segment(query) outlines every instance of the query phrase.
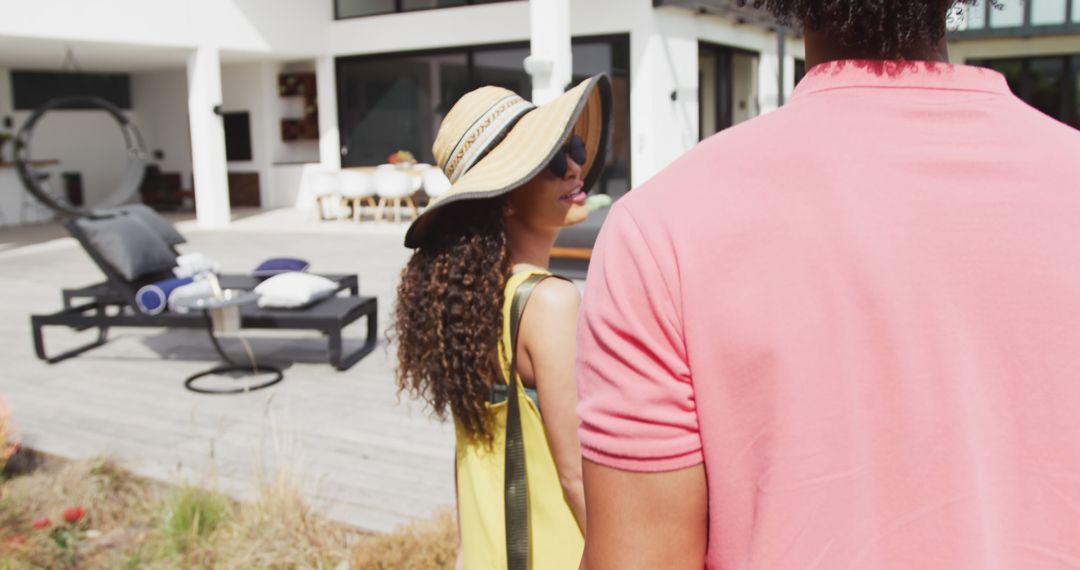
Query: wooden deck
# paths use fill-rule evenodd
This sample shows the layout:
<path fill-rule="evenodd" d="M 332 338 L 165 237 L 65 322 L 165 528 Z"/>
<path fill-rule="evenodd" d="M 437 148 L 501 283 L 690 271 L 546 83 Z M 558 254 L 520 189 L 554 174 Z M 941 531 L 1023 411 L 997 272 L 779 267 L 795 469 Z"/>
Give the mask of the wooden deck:
<path fill-rule="evenodd" d="M 101 281 L 99 273 L 74 240 L 65 237 L 58 225 L 0 229 L 0 391 L 10 402 L 26 445 L 66 457 L 115 456 L 136 473 L 167 482 L 187 481 L 213 485 L 239 498 L 252 497 L 261 476 L 283 471 L 299 480 L 315 506 L 334 518 L 370 531 L 384 531 L 453 504 L 453 426 L 431 420 L 421 404 L 398 399 L 391 372 L 395 356 L 383 338 L 378 348 L 349 371 L 338 373 L 325 363 L 325 341 L 317 335 L 300 333 L 254 333 L 248 336 L 257 355 L 292 361 L 281 384 L 263 391 L 233 396 L 209 396 L 187 392 L 182 379 L 217 362 L 204 332 L 149 329 L 116 329 L 108 345 L 51 367 L 33 357 L 28 315 L 59 310 L 61 289 Z M 405 226 L 386 223 L 312 222 L 296 211 L 245 212 L 226 230 L 198 230 L 191 221 L 178 224 L 190 241 L 180 250 L 205 253 L 229 272 L 247 272 L 267 256 L 296 256 L 312 261 L 312 271 L 360 274 L 361 293 L 379 297 L 381 331 L 388 326 L 398 275 L 410 252 L 401 246 Z M 57 330 L 46 338 L 54 351 L 94 333 L 67 333 Z M 360 322 L 353 333 L 354 347 L 365 333 Z M 226 349 L 243 355 L 236 341 L 225 341 Z"/>

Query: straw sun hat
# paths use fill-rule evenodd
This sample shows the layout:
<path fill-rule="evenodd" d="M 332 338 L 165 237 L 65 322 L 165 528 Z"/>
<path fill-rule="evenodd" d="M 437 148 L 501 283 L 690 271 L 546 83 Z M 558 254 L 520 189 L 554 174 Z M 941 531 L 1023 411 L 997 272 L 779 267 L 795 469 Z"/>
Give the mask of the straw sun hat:
<path fill-rule="evenodd" d="M 494 198 L 522 186 L 545 168 L 572 134 L 578 134 L 585 144 L 587 158 L 582 167 L 584 187 L 586 193 L 602 172 L 611 134 L 612 87 L 608 75 L 601 74 L 588 79 L 552 101 L 536 106 L 509 90 L 500 87 L 486 86 L 467 93 L 453 106 L 444 119 L 432 148 L 438 165 L 452 183 L 450 190 L 431 204 L 410 226 L 405 237 L 405 247 L 416 248 L 432 239 L 437 218 L 442 223 L 453 223 L 452 219 L 440 220 L 448 214 L 446 205 L 467 200 Z"/>

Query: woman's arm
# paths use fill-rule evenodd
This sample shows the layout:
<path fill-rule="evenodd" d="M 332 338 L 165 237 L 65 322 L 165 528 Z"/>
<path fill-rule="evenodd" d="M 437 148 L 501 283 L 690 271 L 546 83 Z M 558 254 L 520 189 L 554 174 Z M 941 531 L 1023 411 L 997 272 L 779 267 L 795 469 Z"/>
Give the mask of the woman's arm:
<path fill-rule="evenodd" d="M 518 351 L 519 372 L 524 377 L 533 379 L 539 394 L 544 426 L 553 454 L 564 492 L 577 520 L 583 531 L 586 527 L 586 512 L 576 409 L 577 393 L 575 374 L 576 333 L 580 296 L 575 284 L 559 279 L 547 279 L 536 287 L 522 317 Z"/>
<path fill-rule="evenodd" d="M 463 570 L 464 566 L 462 531 L 461 527 L 459 494 L 458 487 L 458 474 L 457 447 L 455 446 L 454 486 L 455 492 L 455 515 L 458 533 L 458 538 L 457 551 L 455 561 L 455 570 Z"/>

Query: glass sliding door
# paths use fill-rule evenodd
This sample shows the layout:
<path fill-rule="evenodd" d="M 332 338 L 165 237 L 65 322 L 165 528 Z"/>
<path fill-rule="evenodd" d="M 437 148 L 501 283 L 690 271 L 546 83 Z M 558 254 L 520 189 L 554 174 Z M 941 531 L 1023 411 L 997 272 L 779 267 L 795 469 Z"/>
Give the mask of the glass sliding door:
<path fill-rule="evenodd" d="M 439 123 L 451 103 L 468 90 L 467 59 L 463 53 L 442 55 L 404 57 L 369 61 L 338 61 L 338 85 L 340 101 L 347 104 L 339 104 L 344 165 L 380 164 L 386 162 L 389 155 L 399 150 L 409 150 L 422 162 L 432 163 L 433 127 Z"/>
<path fill-rule="evenodd" d="M 754 53 L 718 45 L 701 43 L 699 47 L 699 135 L 702 140 L 724 129 L 759 115 L 758 89 L 758 56 Z"/>
<path fill-rule="evenodd" d="M 599 73 L 607 73 L 611 77 L 613 90 L 613 123 L 612 136 L 603 177 L 594 189 L 592 193 L 602 193 L 618 198 L 630 190 L 630 51 L 629 36 L 614 36 L 605 38 L 584 38 L 575 40 L 572 47 L 573 65 L 571 86 Z"/>
<path fill-rule="evenodd" d="M 499 85 L 531 99 L 531 77 L 524 71 L 523 60 L 530 52 L 527 44 L 468 47 L 434 52 L 393 54 L 338 58 L 337 63 L 338 103 L 343 167 L 370 166 L 385 163 L 389 155 L 399 150 L 408 150 L 421 162 L 433 164 L 435 160 L 431 148 L 442 120 L 453 104 L 467 91 L 483 85 Z M 574 39 L 572 46 L 574 59 L 573 84 L 601 71 L 612 75 L 614 91 L 614 123 L 611 150 L 604 176 L 596 190 L 619 197 L 630 188 L 629 85 L 629 35 Z"/>
<path fill-rule="evenodd" d="M 1070 55 L 1001 59 L 971 60 L 970 64 L 994 69 L 1004 75 L 1011 90 L 1019 97 L 1035 108 L 1048 115 L 1076 128 L 1080 127 L 1080 56 Z"/>

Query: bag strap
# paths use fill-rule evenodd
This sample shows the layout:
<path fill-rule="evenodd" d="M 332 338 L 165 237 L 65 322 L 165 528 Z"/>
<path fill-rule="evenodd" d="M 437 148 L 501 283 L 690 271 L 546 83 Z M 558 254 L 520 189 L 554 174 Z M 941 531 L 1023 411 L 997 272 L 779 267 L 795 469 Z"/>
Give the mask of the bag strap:
<path fill-rule="evenodd" d="M 532 274 L 515 291 L 510 313 L 511 355 L 505 445 L 505 510 L 507 565 L 509 570 L 528 570 L 530 557 L 527 476 L 526 478 L 525 455 L 518 390 L 519 381 L 516 367 L 517 355 L 517 343 L 521 317 L 532 292 L 539 283 L 550 277 L 562 278 L 549 274 Z"/>

